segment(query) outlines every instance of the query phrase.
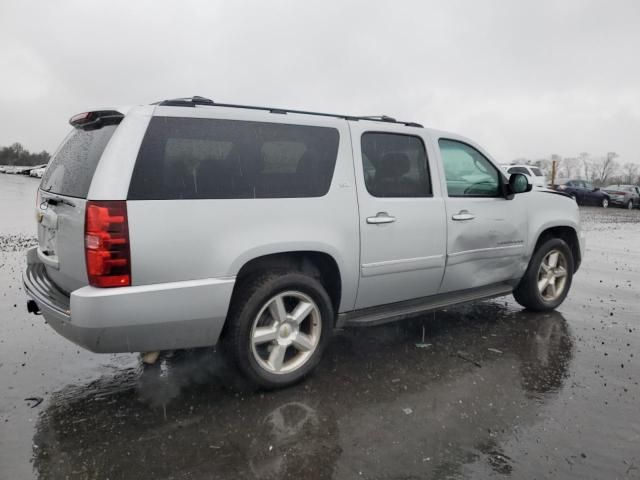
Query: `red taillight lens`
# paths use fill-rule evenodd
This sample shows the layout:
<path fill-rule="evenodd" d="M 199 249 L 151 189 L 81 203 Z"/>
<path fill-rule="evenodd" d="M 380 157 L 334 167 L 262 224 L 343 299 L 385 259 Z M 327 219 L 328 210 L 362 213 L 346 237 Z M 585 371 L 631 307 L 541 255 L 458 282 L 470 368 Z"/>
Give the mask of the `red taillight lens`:
<path fill-rule="evenodd" d="M 127 210 L 125 201 L 88 201 L 86 205 L 85 224 L 85 250 L 87 273 L 90 285 L 97 287 L 118 287 L 131 285 L 131 269 Z"/>

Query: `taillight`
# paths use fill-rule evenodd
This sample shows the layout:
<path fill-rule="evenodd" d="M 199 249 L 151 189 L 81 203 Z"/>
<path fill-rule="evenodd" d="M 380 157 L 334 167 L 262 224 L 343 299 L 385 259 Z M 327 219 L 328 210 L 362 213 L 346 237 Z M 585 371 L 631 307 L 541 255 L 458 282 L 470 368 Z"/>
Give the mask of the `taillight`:
<path fill-rule="evenodd" d="M 127 210 L 125 201 L 88 201 L 86 205 L 85 224 L 85 252 L 87 272 L 90 285 L 97 287 L 118 287 L 131 285 L 131 269 L 128 226 Z"/>

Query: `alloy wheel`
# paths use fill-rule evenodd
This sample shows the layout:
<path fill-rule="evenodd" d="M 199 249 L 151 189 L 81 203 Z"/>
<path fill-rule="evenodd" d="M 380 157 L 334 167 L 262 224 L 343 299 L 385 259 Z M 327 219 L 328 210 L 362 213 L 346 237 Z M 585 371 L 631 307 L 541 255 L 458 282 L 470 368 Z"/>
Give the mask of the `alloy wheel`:
<path fill-rule="evenodd" d="M 540 294 L 545 301 L 552 302 L 559 298 L 563 293 L 566 286 L 568 272 L 567 271 L 567 260 L 564 254 L 560 250 L 554 249 L 546 254 L 541 263 L 538 273 L 538 289 Z"/>
<path fill-rule="evenodd" d="M 307 295 L 298 291 L 286 291 L 276 295 L 267 301 L 261 309 L 254 320 L 250 338 L 252 351 L 254 358 L 261 368 L 273 374 L 284 374 L 292 372 L 304 365 L 317 349 L 320 340 L 322 325 L 320 310 L 316 303 Z"/>

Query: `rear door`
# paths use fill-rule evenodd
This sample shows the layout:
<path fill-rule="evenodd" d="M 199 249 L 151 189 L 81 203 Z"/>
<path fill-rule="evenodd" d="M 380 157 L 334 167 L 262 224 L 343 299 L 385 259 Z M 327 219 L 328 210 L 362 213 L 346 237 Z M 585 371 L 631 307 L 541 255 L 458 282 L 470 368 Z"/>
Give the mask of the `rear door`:
<path fill-rule="evenodd" d="M 437 179 L 433 182 L 432 173 L 437 171 L 432 162 L 433 155 L 420 129 L 415 128 L 398 131 L 379 131 L 374 128 L 368 128 L 365 122 L 350 122 L 351 128 L 360 219 L 360 275 L 356 308 L 363 308 L 432 295 L 438 291 L 444 270 L 445 232 L 444 205 Z"/>
<path fill-rule="evenodd" d="M 503 178 L 497 167 L 476 147 L 461 140 L 440 137 L 438 142 L 446 183 L 447 195 L 445 200 L 447 220 L 447 265 L 440 293 L 464 290 L 504 282 L 521 276 L 527 264 L 526 251 L 527 229 L 526 194 L 516 195 L 509 201 L 503 193 Z"/>
<path fill-rule="evenodd" d="M 38 257 L 45 264 L 49 278 L 62 290 L 69 292 L 88 284 L 85 262 L 84 241 L 85 204 L 90 185 L 99 160 L 117 125 L 112 124 L 89 130 L 75 128 L 67 137 L 52 159 L 43 177 L 38 194 L 37 216 L 38 222 Z"/>

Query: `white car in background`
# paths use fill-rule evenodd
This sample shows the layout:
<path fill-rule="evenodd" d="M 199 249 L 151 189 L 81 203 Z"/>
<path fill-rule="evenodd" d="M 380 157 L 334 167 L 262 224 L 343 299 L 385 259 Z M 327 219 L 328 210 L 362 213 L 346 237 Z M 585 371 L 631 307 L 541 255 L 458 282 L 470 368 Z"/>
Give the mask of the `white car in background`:
<path fill-rule="evenodd" d="M 42 178 L 43 175 L 46 169 L 47 165 L 43 165 L 35 168 L 31 170 L 29 174 L 31 177 Z"/>
<path fill-rule="evenodd" d="M 526 175 L 529 179 L 534 188 L 547 188 L 547 179 L 543 172 L 538 167 L 527 165 L 503 165 L 504 170 L 509 174 L 518 173 Z"/>

